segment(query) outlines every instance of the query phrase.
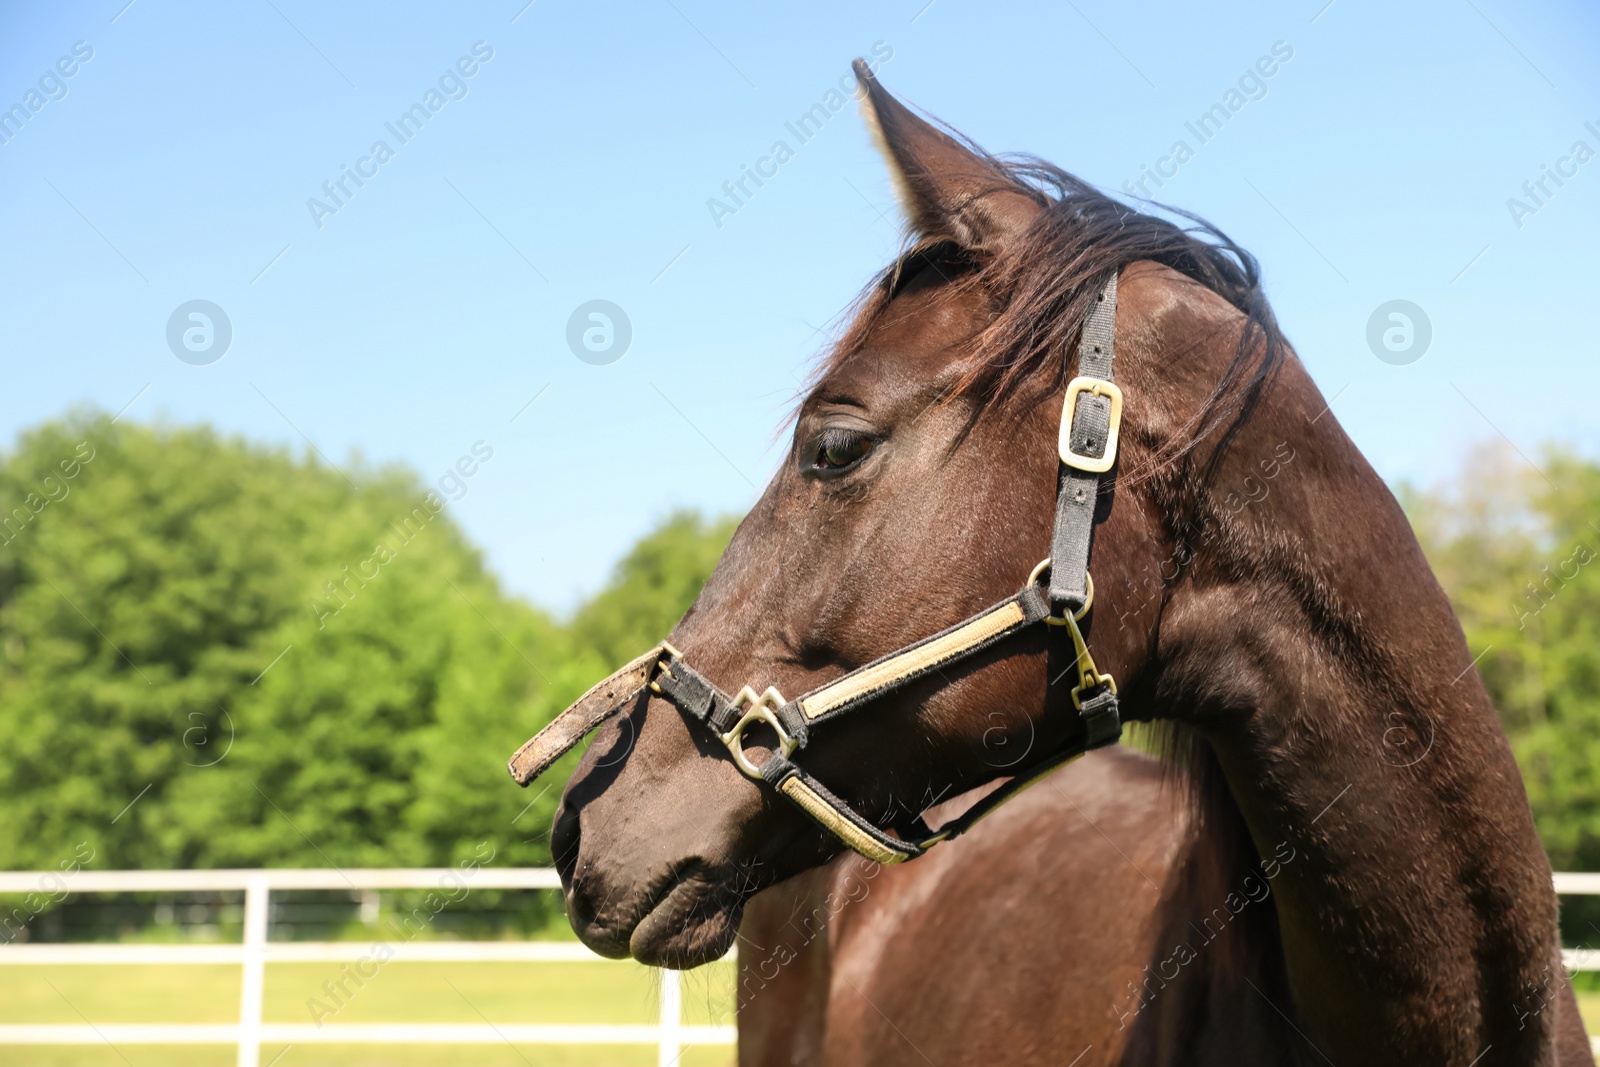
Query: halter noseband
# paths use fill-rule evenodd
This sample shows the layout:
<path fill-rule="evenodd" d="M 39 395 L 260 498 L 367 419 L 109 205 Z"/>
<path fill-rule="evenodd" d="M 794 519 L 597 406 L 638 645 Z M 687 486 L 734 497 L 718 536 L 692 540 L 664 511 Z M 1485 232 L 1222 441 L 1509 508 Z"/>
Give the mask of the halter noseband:
<path fill-rule="evenodd" d="M 789 701 L 772 686 L 759 694 L 747 685 L 732 697 L 687 664 L 682 653 L 664 641 L 593 687 L 515 753 L 508 764 L 512 778 L 525 787 L 607 719 L 632 705 L 647 689 L 672 703 L 684 716 L 707 727 L 726 748 L 742 774 L 773 787 L 858 854 L 885 865 L 906 861 L 965 831 L 996 807 L 1055 768 L 1089 750 L 1115 742 L 1122 734 L 1115 680 L 1096 668 L 1079 625 L 1093 606 L 1093 584 L 1087 572 L 1101 477 L 1115 465 L 1123 397 L 1112 377 L 1117 278 L 1113 272 L 1084 322 L 1079 347 L 1079 374 L 1067 385 L 1059 434 L 1060 475 L 1050 557 L 1039 564 L 1018 593 L 945 630 L 900 649 Z M 813 728 L 845 715 L 929 673 L 972 656 L 1037 623 L 1066 627 L 1073 641 L 1078 679 L 1070 694 L 1085 727 L 1084 737 L 1007 781 L 958 818 L 932 832 L 918 816 L 906 840 L 867 821 L 790 758 L 807 745 Z M 744 752 L 743 732 L 755 722 L 769 726 L 778 738 L 777 748 L 758 766 Z M 1039 581 L 1048 570 L 1048 586 Z"/>

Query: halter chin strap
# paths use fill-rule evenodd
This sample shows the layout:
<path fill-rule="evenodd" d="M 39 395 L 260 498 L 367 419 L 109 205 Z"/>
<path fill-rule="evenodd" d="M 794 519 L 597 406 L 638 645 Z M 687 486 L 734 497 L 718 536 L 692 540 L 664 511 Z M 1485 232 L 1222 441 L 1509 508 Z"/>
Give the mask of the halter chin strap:
<path fill-rule="evenodd" d="M 596 685 L 516 752 L 508 763 L 512 778 L 525 787 L 606 720 L 633 706 L 648 693 L 658 694 L 717 736 L 743 774 L 772 786 L 852 850 L 879 863 L 892 864 L 915 858 L 936 844 L 959 835 L 1011 797 L 1057 767 L 1091 749 L 1115 742 L 1121 733 L 1115 680 L 1096 668 L 1079 625 L 1093 607 L 1093 585 L 1088 570 L 1100 478 L 1115 465 L 1123 395 L 1112 380 L 1117 279 L 1114 273 L 1099 294 L 1081 332 L 1078 375 L 1067 386 L 1059 435 L 1060 473 L 1051 557 L 1038 565 L 1020 592 L 963 621 L 787 701 L 774 687 L 759 694 L 747 685 L 732 697 L 692 668 L 677 649 L 665 641 Z M 968 658 L 1040 622 L 1066 628 L 1075 647 L 1077 680 L 1070 694 L 1084 725 L 1084 738 L 1039 761 L 995 790 L 963 815 L 932 832 L 919 816 L 907 830 L 909 837 L 895 836 L 864 818 L 791 759 L 810 740 L 813 728 L 852 712 L 936 670 Z M 759 722 L 776 733 L 777 746 L 759 766 L 744 753 L 745 729 Z"/>

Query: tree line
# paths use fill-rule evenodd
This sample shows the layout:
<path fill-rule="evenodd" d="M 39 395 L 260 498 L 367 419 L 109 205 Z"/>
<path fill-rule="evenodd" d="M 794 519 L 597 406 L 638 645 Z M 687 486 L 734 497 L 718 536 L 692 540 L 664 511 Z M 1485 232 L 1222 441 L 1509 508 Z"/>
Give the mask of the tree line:
<path fill-rule="evenodd" d="M 623 648 L 654 643 L 708 573 L 732 527 L 685 514 L 669 518 L 621 564 L 613 581 L 567 622 L 504 592 L 449 514 L 425 503 L 438 495 L 411 470 L 352 465 L 344 471 L 204 428 L 145 426 L 82 414 L 32 429 L 0 462 L 0 818 L 0 868 L 53 870 L 83 842 L 97 868 L 259 866 L 449 866 L 489 843 L 502 864 L 548 864 L 548 829 L 559 788 L 531 796 L 511 786 L 503 767 L 509 753 L 600 674 Z"/>
<path fill-rule="evenodd" d="M 437 493 L 413 470 L 354 464 L 343 469 L 201 427 L 142 425 L 82 412 L 29 430 L 0 461 L 0 870 L 54 870 L 91 851 L 95 868 L 255 866 L 450 866 L 492 846 L 498 864 L 546 865 L 559 775 L 523 793 L 504 774 L 506 755 L 598 677 L 662 637 L 692 600 L 732 534 L 734 519 L 673 513 L 631 549 L 597 593 L 565 620 L 504 591 L 444 506 L 416 510 Z M 1557 869 L 1600 871 L 1600 463 L 1555 447 L 1531 461 L 1487 447 L 1464 459 L 1458 478 L 1429 488 L 1402 486 L 1400 496 L 1463 626 L 1521 765 L 1542 838 Z"/>

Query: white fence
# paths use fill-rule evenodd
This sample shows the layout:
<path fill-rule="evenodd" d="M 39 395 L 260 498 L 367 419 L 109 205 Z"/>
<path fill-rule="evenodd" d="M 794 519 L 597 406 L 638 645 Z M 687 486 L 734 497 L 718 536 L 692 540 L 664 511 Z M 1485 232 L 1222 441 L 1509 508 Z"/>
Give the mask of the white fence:
<path fill-rule="evenodd" d="M 268 942 L 269 895 L 275 890 L 435 889 L 464 884 L 474 889 L 558 889 L 560 880 L 552 869 L 479 867 L 467 872 L 450 869 L 306 869 L 77 872 L 64 878 L 69 892 L 163 892 L 244 890 L 244 940 L 238 944 L 13 944 L 0 947 L 0 965 L 53 964 L 238 964 L 243 967 L 239 1024 L 0 1024 L 0 1045 L 131 1044 L 237 1044 L 239 1067 L 260 1067 L 261 1043 L 418 1044 L 655 1044 L 659 1067 L 674 1067 L 685 1044 L 733 1044 L 734 1026 L 687 1026 L 681 1022 L 681 993 L 677 971 L 663 970 L 657 1025 L 512 1024 L 280 1024 L 261 1021 L 266 963 L 359 961 L 372 951 L 366 942 Z M 558 942 L 503 942 L 413 941 L 406 944 L 402 956 L 411 961 L 510 961 L 575 962 L 601 959 L 579 944 Z M 0 872 L 0 893 L 34 893 L 62 876 L 54 872 Z M 1600 873 L 1557 873 L 1554 877 L 1558 894 L 1600 895 Z M 1564 961 L 1571 970 L 1600 970 L 1600 949 L 1564 950 Z"/>
<path fill-rule="evenodd" d="M 265 964 L 295 962 L 354 962 L 371 957 L 369 942 L 268 942 L 269 895 L 275 890 L 480 889 L 559 889 L 559 877 L 552 869 L 479 867 L 472 869 L 308 869 L 145 871 L 0 872 L 0 893 L 36 893 L 65 881 L 68 892 L 171 892 L 244 890 L 243 942 L 236 944 L 11 944 L 0 947 L 0 965 L 55 964 L 237 964 L 242 966 L 239 1024 L 0 1024 L 0 1045 L 237 1044 L 237 1067 L 259 1067 L 261 1043 L 306 1044 L 656 1044 L 660 1067 L 675 1066 L 685 1045 L 734 1043 L 733 1026 L 687 1026 L 681 1022 L 681 994 L 678 971 L 662 970 L 658 1024 L 654 1025 L 514 1024 L 283 1024 L 262 1022 Z M 408 961 L 502 961 L 581 962 L 601 959 L 578 943 L 410 941 L 395 956 Z"/>

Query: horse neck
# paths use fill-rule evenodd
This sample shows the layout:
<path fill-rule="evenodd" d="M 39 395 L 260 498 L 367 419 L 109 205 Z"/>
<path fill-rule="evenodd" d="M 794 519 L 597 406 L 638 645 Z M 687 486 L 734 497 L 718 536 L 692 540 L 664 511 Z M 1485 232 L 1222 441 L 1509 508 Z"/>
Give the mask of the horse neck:
<path fill-rule="evenodd" d="M 1208 743 L 1181 726 L 1163 738 L 1171 766 L 1168 785 L 1187 792 L 1188 834 L 1175 858 L 1151 924 L 1153 935 L 1148 963 L 1123 991 L 1113 1011 L 1127 1035 L 1119 1067 L 1164 1067 L 1188 1064 L 1321 1063 L 1297 1036 L 1291 1021 L 1274 1010 L 1271 1003 L 1293 1003 L 1287 984 L 1272 885 L 1282 868 L 1281 859 L 1260 857 Z"/>
<path fill-rule="evenodd" d="M 1298 361 L 1291 360 L 1271 383 L 1255 413 L 1201 471 L 1153 490 L 1169 519 L 1183 573 L 1166 592 L 1150 675 L 1135 686 L 1158 709 L 1192 725 L 1210 747 L 1259 857 L 1279 864 L 1272 884 L 1289 996 L 1271 1005 L 1336 1062 L 1471 1062 L 1493 1044 L 1485 1062 L 1548 1063 L 1549 1014 L 1530 1016 L 1522 1002 L 1556 956 L 1555 905 L 1547 862 L 1535 833 L 1518 772 L 1452 612 L 1394 499 L 1335 423 Z M 1280 457 L 1271 480 L 1261 459 Z"/>

